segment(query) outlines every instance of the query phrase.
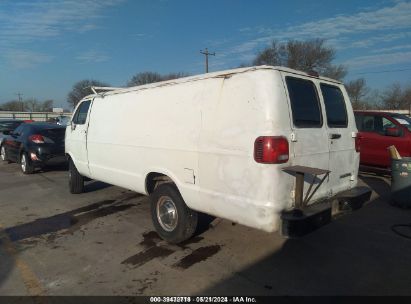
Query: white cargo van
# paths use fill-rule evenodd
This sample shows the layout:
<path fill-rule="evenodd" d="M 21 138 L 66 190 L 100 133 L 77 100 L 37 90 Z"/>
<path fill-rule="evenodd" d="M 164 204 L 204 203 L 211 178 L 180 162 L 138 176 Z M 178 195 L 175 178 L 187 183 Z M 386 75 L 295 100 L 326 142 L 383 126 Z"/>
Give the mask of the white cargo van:
<path fill-rule="evenodd" d="M 261 66 L 224 71 L 129 88 L 93 88 L 94 94 L 85 98 L 78 104 L 66 132 L 66 153 L 70 161 L 69 178 L 70 192 L 82 193 L 85 177 L 101 181 L 150 195 L 153 224 L 161 237 L 172 243 L 178 243 L 192 236 L 197 226 L 197 211 L 270 232 L 280 230 L 287 235 L 301 235 L 329 221 L 331 217 L 331 204 L 336 201 L 342 206 L 358 207 L 371 196 L 369 189 L 356 187 L 359 161 L 359 154 L 356 150 L 355 140 L 357 131 L 351 105 L 343 85 L 337 81 L 281 67 Z"/>

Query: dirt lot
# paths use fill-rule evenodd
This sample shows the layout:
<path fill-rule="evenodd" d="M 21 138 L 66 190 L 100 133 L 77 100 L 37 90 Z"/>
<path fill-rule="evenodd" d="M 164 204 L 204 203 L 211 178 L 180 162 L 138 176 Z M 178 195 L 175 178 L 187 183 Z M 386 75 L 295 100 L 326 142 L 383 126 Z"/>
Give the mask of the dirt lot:
<path fill-rule="evenodd" d="M 190 241 L 179 246 L 169 245 L 159 239 L 152 227 L 147 197 L 116 187 L 92 181 L 86 187 L 87 193 L 75 196 L 68 193 L 66 171 L 60 169 L 24 176 L 20 171 L 18 165 L 1 163 L 0 171 L 0 295 L 196 295 L 411 295 L 411 240 L 395 234 L 391 229 L 394 224 L 411 223 L 411 210 L 402 210 L 388 204 L 390 180 L 372 175 L 362 175 L 361 181 L 374 189 L 372 201 L 362 209 L 352 214 L 338 219 L 321 229 L 299 240 L 284 240 L 276 234 L 269 234 L 223 220 L 214 220 L 211 227 L 205 225 L 197 236 Z"/>

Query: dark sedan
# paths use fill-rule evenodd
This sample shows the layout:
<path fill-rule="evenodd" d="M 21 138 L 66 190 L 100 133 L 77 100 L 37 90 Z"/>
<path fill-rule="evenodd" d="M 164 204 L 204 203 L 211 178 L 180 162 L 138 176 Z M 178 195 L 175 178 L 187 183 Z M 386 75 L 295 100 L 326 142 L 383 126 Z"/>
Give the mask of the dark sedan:
<path fill-rule="evenodd" d="M 64 142 L 65 136 L 65 127 L 54 124 L 46 123 L 25 123 L 18 127 L 5 138 L 0 148 L 2 161 L 12 161 L 21 164 L 22 173 L 28 174 L 33 173 L 35 168 L 39 167 L 43 167 L 47 165 L 62 163 L 66 162 Z"/>
<path fill-rule="evenodd" d="M 7 133 L 12 131 L 18 127 L 18 126 L 24 122 L 23 120 L 11 119 L 0 119 L 0 147 L 3 140 L 6 135 L 3 133 L 5 132 Z"/>

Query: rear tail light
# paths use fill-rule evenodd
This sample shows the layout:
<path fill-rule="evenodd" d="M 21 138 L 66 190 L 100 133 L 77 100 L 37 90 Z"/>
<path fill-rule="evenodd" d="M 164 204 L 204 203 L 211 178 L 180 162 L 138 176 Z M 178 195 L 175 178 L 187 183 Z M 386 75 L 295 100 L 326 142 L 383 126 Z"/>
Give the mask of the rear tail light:
<path fill-rule="evenodd" d="M 45 142 L 44 139 L 45 138 L 41 135 L 36 134 L 34 135 L 29 136 L 29 140 L 33 142 L 33 143 L 40 144 Z"/>
<path fill-rule="evenodd" d="M 289 148 L 288 141 L 285 137 L 265 136 L 261 136 L 256 139 L 254 145 L 254 158 L 256 162 L 260 163 L 271 164 L 275 164 L 286 163 L 289 159 Z"/>
<path fill-rule="evenodd" d="M 357 136 L 355 138 L 355 148 L 356 152 L 360 153 L 361 148 L 359 147 L 361 147 L 361 143 L 362 137 L 357 134 Z"/>

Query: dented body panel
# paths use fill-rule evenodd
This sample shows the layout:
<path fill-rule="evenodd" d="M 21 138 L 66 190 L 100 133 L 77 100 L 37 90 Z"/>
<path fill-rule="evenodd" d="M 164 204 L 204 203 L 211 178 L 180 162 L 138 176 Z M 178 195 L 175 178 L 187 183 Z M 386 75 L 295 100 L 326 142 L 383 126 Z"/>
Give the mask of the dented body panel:
<path fill-rule="evenodd" d="M 314 197 L 313 202 L 354 187 L 357 181 L 358 159 L 352 135 L 356 130 L 351 108 L 343 86 L 339 83 L 325 78 L 313 78 L 304 73 L 284 68 L 263 66 L 213 73 L 93 95 L 85 98 L 92 101 L 87 120 L 87 143 L 88 169 L 80 171 L 83 175 L 141 193 L 147 194 L 146 180 L 149 173 L 158 173 L 166 175 L 175 183 L 187 205 L 192 209 L 266 231 L 278 230 L 281 212 L 293 207 L 295 178 L 281 169 L 293 165 L 303 165 L 328 169 L 333 168 L 335 176 L 340 176 L 346 171 L 350 173 L 346 183 L 334 183 L 331 176 Z M 289 98 L 284 81 L 285 74 L 312 80 L 317 87 L 320 83 L 330 83 L 341 88 L 345 95 L 349 122 L 348 137 L 339 149 L 345 151 L 345 156 L 338 158 L 330 156 L 329 130 L 326 125 L 314 136 L 312 130 L 296 129 L 293 124 Z M 254 140 L 260 136 L 281 136 L 287 138 L 290 150 L 289 162 L 281 164 L 261 164 L 254 161 Z M 75 163 L 76 156 L 69 150 L 73 128 L 69 126 L 66 133 L 66 151 Z M 321 107 L 324 112 L 323 102 L 320 97 Z M 338 166 L 329 163 L 339 161 Z"/>

